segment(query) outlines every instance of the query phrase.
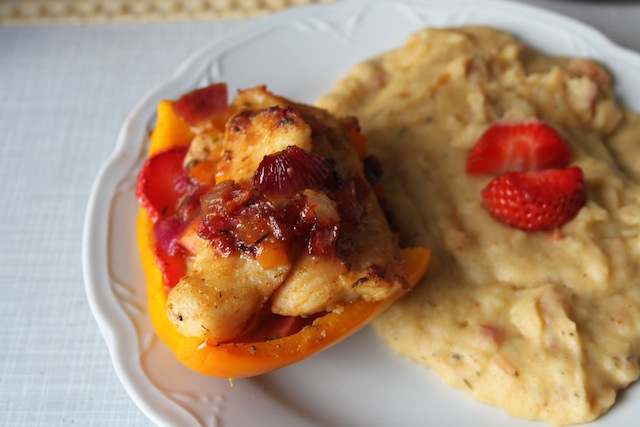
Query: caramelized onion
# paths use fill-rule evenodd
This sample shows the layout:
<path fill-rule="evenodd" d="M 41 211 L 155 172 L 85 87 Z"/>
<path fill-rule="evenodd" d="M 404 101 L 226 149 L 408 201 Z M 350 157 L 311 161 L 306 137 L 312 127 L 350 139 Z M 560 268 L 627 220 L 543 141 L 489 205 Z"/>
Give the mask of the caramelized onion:
<path fill-rule="evenodd" d="M 264 157 L 254 174 L 253 185 L 262 193 L 269 195 L 286 195 L 290 196 L 308 188 L 316 189 L 322 187 L 330 176 L 333 169 L 333 162 L 296 146 L 288 146 L 285 150 Z"/>

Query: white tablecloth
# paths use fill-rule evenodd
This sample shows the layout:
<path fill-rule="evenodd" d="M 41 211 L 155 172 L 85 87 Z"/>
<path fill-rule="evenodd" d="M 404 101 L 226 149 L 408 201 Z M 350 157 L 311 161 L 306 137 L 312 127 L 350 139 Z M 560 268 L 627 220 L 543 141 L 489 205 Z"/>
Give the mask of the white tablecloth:
<path fill-rule="evenodd" d="M 168 78 L 185 58 L 210 40 L 230 30 L 250 25 L 250 21 L 215 21 L 217 22 L 9 27 L 0 28 L 0 277 L 0 426 L 80 425 L 115 426 L 139 426 L 152 424 L 135 406 L 116 377 L 108 352 L 86 300 L 81 263 L 81 247 L 84 216 L 90 190 L 98 170 L 113 149 L 120 128 L 127 115 L 144 95 Z M 531 0 L 525 2 L 560 12 L 590 24 L 624 47 L 640 52 L 640 3 L 616 2 Z"/>

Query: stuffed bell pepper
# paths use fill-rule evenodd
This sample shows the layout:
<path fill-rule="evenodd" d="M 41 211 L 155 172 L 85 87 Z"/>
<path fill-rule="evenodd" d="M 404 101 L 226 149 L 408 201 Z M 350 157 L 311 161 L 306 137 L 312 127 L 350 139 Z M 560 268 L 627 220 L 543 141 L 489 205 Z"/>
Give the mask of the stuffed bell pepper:
<path fill-rule="evenodd" d="M 381 173 L 380 164 L 365 155 L 366 142 L 354 118 L 336 118 L 323 110 L 275 96 L 263 87 L 241 90 L 229 104 L 226 84 L 218 83 L 158 104 L 158 115 L 147 158 L 138 175 L 136 194 L 140 207 L 137 228 L 137 238 L 146 279 L 150 316 L 157 334 L 183 364 L 205 375 L 237 378 L 262 374 L 308 358 L 358 330 L 384 309 L 412 289 L 428 268 L 429 252 L 426 248 L 400 249 L 382 210 L 376 183 Z"/>

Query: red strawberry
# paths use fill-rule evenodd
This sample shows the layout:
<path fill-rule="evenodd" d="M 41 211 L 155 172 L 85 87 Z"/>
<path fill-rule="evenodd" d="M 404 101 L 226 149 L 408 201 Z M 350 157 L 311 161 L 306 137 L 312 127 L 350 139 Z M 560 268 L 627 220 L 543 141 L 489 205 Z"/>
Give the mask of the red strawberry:
<path fill-rule="evenodd" d="M 164 288 L 168 291 L 175 286 L 178 282 L 186 273 L 186 268 L 187 268 L 184 254 L 177 252 L 172 255 L 168 253 L 157 243 L 154 247 L 154 253 L 156 264 L 162 275 L 163 279 Z"/>
<path fill-rule="evenodd" d="M 586 196 L 582 171 L 578 166 L 565 169 L 549 169 L 544 171 L 528 172 L 507 172 L 494 179 L 483 189 L 482 194 L 483 203 L 494 217 L 500 221 L 513 227 L 528 231 L 552 230 L 563 225 L 572 219 L 586 202 Z"/>
<path fill-rule="evenodd" d="M 176 147 L 159 153 L 147 159 L 140 171 L 138 175 L 136 187 L 136 196 L 140 206 L 146 209 L 151 220 L 155 223 L 160 217 L 173 214 L 176 208 L 177 202 L 180 197 L 179 190 L 176 186 L 176 182 L 179 175 L 184 172 L 182 163 L 187 151 L 187 147 Z"/>
<path fill-rule="evenodd" d="M 227 86 L 223 83 L 217 83 L 203 88 L 197 89 L 182 96 L 172 104 L 175 113 L 189 124 L 196 126 L 201 124 L 216 117 L 224 116 L 226 114 L 228 105 Z"/>
<path fill-rule="evenodd" d="M 543 122 L 537 121 L 530 121 L 513 124 L 495 124 L 489 127 L 481 136 L 469 155 L 466 168 L 468 174 L 497 174 L 510 171 L 533 171 L 554 168 L 563 168 L 568 165 L 570 153 L 565 143 L 555 131 Z"/>

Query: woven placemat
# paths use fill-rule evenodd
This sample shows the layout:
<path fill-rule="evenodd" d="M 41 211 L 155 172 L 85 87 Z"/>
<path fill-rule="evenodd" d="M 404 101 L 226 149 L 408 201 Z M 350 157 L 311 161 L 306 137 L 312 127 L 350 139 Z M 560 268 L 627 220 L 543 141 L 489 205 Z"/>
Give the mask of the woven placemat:
<path fill-rule="evenodd" d="M 72 23 L 85 24 L 98 23 L 172 21 L 230 19 L 242 19 L 258 17 L 293 6 L 310 3 L 326 3 L 334 0 L 0 0 L 0 25 L 66 24 Z"/>

